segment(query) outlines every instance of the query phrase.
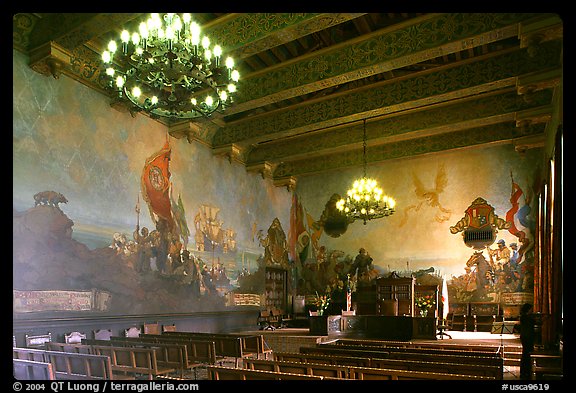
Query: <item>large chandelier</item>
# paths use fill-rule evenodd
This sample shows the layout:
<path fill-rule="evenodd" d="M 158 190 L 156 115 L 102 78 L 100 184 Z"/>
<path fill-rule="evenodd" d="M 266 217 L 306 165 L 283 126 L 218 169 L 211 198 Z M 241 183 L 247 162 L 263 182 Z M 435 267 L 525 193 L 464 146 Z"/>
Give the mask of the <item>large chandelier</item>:
<path fill-rule="evenodd" d="M 364 119 L 363 128 L 363 178 L 354 181 L 352 188 L 347 191 L 347 197 L 336 202 L 336 208 L 343 213 L 352 221 L 359 219 L 363 220 L 364 226 L 368 220 L 380 218 L 391 215 L 395 212 L 395 200 L 389 196 L 383 195 L 382 189 L 377 186 L 376 180 L 367 177 L 366 172 L 367 163 L 366 156 L 366 119 Z"/>
<path fill-rule="evenodd" d="M 193 21 L 190 14 L 179 15 L 174 13 L 160 14 L 150 14 L 146 22 L 140 22 L 138 32 L 122 31 L 120 37 L 120 52 L 116 40 L 111 40 L 101 57 L 105 65 L 109 88 L 116 91 L 120 99 L 126 98 L 135 106 L 137 111 L 144 110 L 153 118 L 162 117 L 185 119 L 207 117 L 216 111 L 220 111 L 231 104 L 240 73 L 234 68 L 234 59 L 228 56 L 223 63 L 223 51 L 219 45 L 212 45 L 208 36 L 202 36 L 199 24 Z"/>

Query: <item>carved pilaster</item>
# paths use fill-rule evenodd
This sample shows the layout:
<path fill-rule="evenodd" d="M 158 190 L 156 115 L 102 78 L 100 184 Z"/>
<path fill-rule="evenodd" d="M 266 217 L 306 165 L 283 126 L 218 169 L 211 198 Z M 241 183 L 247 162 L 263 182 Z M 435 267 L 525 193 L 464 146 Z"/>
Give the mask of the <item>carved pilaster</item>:
<path fill-rule="evenodd" d="M 52 76 L 57 80 L 62 73 L 70 64 L 70 54 L 64 48 L 52 41 L 50 41 L 30 51 L 30 67 L 37 72 L 46 76 Z"/>

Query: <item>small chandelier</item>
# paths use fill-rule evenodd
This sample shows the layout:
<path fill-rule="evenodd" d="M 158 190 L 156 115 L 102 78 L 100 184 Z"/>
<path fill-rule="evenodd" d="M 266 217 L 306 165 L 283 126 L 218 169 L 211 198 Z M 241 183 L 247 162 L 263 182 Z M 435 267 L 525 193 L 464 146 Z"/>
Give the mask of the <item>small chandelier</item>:
<path fill-rule="evenodd" d="M 366 119 L 364 119 L 363 128 L 363 178 L 354 181 L 352 188 L 347 191 L 347 197 L 336 202 L 336 207 L 339 211 L 344 213 L 351 221 L 362 218 L 364 226 L 368 220 L 380 218 L 391 215 L 395 212 L 395 200 L 389 196 L 383 195 L 382 189 L 377 186 L 376 180 L 366 177 L 366 170 L 367 165 L 366 154 Z"/>
<path fill-rule="evenodd" d="M 210 39 L 206 36 L 201 37 L 201 30 L 198 23 L 193 22 L 189 13 L 181 15 L 169 13 L 163 15 L 155 13 L 150 15 L 147 21 L 140 23 L 138 32 L 121 31 L 121 52 L 117 54 L 118 44 L 112 39 L 101 56 L 106 68 L 108 87 L 116 91 L 120 99 L 127 98 L 137 109 L 146 111 L 153 118 L 164 117 L 180 119 L 190 119 L 209 116 L 216 111 L 221 111 L 231 104 L 240 73 L 234 68 L 234 59 L 228 56 L 222 63 L 222 48 L 218 45 L 211 46 Z"/>

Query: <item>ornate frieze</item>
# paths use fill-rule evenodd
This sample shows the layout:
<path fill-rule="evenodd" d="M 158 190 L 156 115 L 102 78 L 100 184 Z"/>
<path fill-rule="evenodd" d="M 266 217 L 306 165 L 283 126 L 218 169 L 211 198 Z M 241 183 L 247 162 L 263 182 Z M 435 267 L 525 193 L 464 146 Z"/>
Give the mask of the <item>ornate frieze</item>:
<path fill-rule="evenodd" d="M 545 128 L 545 124 L 532 124 L 523 129 L 516 127 L 515 121 L 469 129 L 392 143 L 371 147 L 367 152 L 367 160 L 372 163 L 455 149 L 465 148 L 471 146 L 489 143 L 510 143 L 516 139 L 530 136 L 543 135 Z M 289 176 L 295 177 L 319 173 L 324 171 L 350 167 L 362 167 L 362 153 L 358 150 L 337 154 L 326 155 L 313 160 L 302 160 L 287 162 L 279 164 L 274 173 L 274 178 L 283 178 Z"/>
<path fill-rule="evenodd" d="M 516 120 L 515 112 L 523 112 L 532 108 L 539 108 L 550 103 L 552 96 L 552 90 L 544 90 L 534 94 L 532 102 L 528 103 L 511 88 L 506 91 L 457 102 L 450 105 L 439 105 L 416 112 L 412 111 L 401 115 L 388 117 L 381 120 L 367 122 L 367 139 L 369 143 L 382 142 L 394 137 L 408 137 L 412 133 L 435 129 L 441 132 L 466 128 L 477 127 L 488 123 L 492 124 L 503 115 L 509 115 L 504 121 Z M 257 146 L 249 152 L 248 163 L 263 161 L 285 161 L 289 159 L 305 158 L 307 155 L 338 152 L 355 143 L 359 148 L 362 143 L 362 125 L 359 123 L 320 131 L 311 138 L 310 135 L 304 135 L 287 140 L 269 143 Z"/>
<path fill-rule="evenodd" d="M 535 14 L 483 14 L 457 13 L 455 14 L 432 14 L 413 19 L 390 29 L 384 29 L 366 39 L 315 52 L 296 61 L 281 65 L 264 73 L 256 73 L 243 78 L 241 90 L 238 94 L 235 107 L 229 113 L 237 112 L 283 100 L 299 95 L 306 94 L 324 88 L 337 85 L 438 57 L 459 51 L 517 35 L 519 22 L 532 18 Z"/>
<path fill-rule="evenodd" d="M 512 51 L 456 66 L 449 66 L 439 69 L 417 73 L 393 83 L 386 82 L 374 85 L 367 88 L 317 101 L 288 110 L 269 113 L 232 124 L 219 130 L 215 135 L 213 141 L 214 146 L 230 143 L 254 143 L 280 136 L 291 136 L 300 133 L 370 117 L 437 103 L 446 99 L 454 99 L 514 85 L 517 76 L 540 71 L 547 68 L 559 67 L 561 43 L 553 41 L 543 44 L 537 57 L 530 58 L 525 50 Z"/>

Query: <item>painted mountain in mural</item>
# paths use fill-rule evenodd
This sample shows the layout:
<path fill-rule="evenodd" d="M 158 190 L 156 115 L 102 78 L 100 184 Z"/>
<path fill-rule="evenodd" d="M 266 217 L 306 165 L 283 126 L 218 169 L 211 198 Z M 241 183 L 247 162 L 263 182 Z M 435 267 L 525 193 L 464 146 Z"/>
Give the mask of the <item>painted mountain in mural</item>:
<path fill-rule="evenodd" d="M 134 314 L 164 312 L 176 312 L 209 311 L 223 309 L 225 300 L 218 296 L 202 295 L 201 299 L 192 292 L 191 285 L 182 283 L 176 275 L 162 275 L 154 271 L 143 273 L 134 270 L 135 255 L 122 255 L 110 246 L 93 250 L 72 238 L 74 222 L 56 206 L 39 205 L 22 212 L 13 211 L 13 291 L 62 291 L 72 293 L 76 291 L 95 291 L 107 296 L 106 312 L 114 314 Z"/>

